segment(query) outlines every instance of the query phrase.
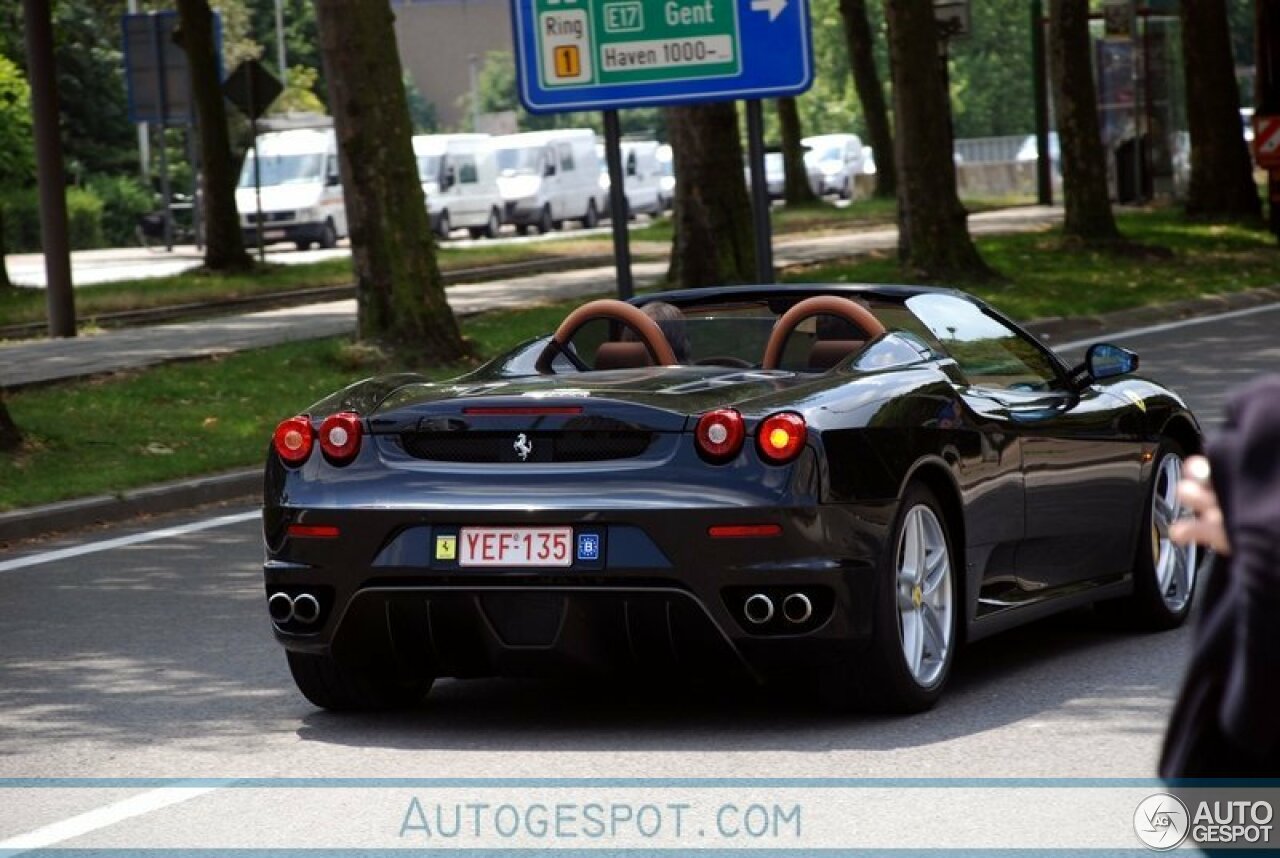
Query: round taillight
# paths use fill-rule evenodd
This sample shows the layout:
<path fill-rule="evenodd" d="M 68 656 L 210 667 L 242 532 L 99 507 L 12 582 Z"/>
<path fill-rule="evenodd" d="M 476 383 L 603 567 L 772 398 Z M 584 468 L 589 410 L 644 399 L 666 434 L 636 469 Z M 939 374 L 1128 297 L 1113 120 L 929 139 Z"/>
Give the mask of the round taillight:
<path fill-rule="evenodd" d="M 319 433 L 320 446 L 326 458 L 333 464 L 345 464 L 355 458 L 360 448 L 362 431 L 359 415 L 353 412 L 339 412 L 328 417 L 323 421 Z"/>
<path fill-rule="evenodd" d="M 699 419 L 695 433 L 696 445 L 703 457 L 713 462 L 725 462 L 736 456 L 742 447 L 745 436 L 745 425 L 739 412 L 733 409 L 721 409 L 706 413 Z"/>
<path fill-rule="evenodd" d="M 772 464 L 784 464 L 796 458 L 804 446 L 807 433 L 806 423 L 798 413 L 784 412 L 766 417 L 758 426 L 756 436 L 757 447 L 762 459 Z"/>
<path fill-rule="evenodd" d="M 276 429 L 273 438 L 273 446 L 280 458 L 288 465 L 297 466 L 306 461 L 312 450 L 314 437 L 310 420 L 304 416 L 295 416 L 280 423 Z"/>

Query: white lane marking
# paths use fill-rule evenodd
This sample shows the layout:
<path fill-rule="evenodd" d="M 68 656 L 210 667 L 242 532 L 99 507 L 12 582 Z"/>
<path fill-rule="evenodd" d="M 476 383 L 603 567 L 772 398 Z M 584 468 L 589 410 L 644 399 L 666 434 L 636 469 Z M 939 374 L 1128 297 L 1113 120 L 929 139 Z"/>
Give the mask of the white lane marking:
<path fill-rule="evenodd" d="M 1280 309 L 1280 303 L 1271 304 L 1240 309 L 1207 316 L 1170 322 L 1111 333 L 1100 333 L 1097 337 L 1058 344 L 1053 344 L 1053 348 L 1058 351 L 1081 348 L 1100 341 L 1098 337 L 1104 337 L 1109 341 L 1117 341 L 1176 330 L 1180 328 L 1229 320 L 1277 310 Z"/>
<path fill-rule="evenodd" d="M 187 787 L 176 786 L 160 788 L 62 820 L 0 842 L 0 854 L 8 858 L 30 851 L 41 849 L 76 838 L 100 829 L 168 807 L 188 801 L 221 788 L 217 786 Z"/>
<path fill-rule="evenodd" d="M 171 527 L 44 552 L 0 562 L 0 572 L 5 572 L 127 546 L 171 538 L 205 530 L 240 523 L 257 518 L 261 515 L 259 510 L 225 515 L 188 524 Z"/>

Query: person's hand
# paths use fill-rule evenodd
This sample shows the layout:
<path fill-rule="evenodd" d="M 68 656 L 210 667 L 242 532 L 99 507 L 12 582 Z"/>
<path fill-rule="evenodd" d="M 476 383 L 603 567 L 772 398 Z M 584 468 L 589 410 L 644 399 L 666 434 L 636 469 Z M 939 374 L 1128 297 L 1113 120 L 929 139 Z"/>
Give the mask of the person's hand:
<path fill-rule="evenodd" d="M 1179 501 L 1194 514 L 1194 518 L 1178 520 L 1170 528 L 1170 538 L 1179 545 L 1194 543 L 1211 549 L 1221 555 L 1230 554 L 1230 548 L 1224 524 L 1222 512 L 1209 479 L 1210 472 L 1208 460 L 1201 456 L 1187 458 L 1177 492 Z"/>

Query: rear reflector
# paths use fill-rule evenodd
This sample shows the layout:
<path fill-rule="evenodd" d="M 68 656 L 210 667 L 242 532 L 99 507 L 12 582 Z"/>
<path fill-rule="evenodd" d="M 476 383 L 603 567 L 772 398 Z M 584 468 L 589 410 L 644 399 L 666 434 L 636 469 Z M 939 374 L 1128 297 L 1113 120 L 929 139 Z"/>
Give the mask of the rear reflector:
<path fill-rule="evenodd" d="M 290 537 L 301 538 L 332 539 L 339 537 L 339 528 L 335 526 L 293 524 L 288 526 L 287 532 Z"/>
<path fill-rule="evenodd" d="M 754 525 L 731 525 L 711 526 L 708 531 L 710 538 L 752 538 L 777 536 L 781 534 L 781 527 L 777 524 L 756 524 Z"/>
<path fill-rule="evenodd" d="M 471 416 L 531 416 L 554 415 L 577 415 L 583 413 L 583 408 L 578 406 L 472 406 L 463 408 L 463 414 Z"/>

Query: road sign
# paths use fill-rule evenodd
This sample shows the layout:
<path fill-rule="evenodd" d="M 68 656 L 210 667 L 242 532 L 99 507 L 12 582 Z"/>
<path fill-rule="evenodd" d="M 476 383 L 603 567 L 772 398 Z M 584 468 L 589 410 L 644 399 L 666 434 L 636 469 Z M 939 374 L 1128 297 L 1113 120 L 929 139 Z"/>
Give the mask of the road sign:
<path fill-rule="evenodd" d="M 223 83 L 223 91 L 226 97 L 249 118 L 255 120 L 264 115 L 272 102 L 282 93 L 284 88 L 280 81 L 256 59 L 251 58 L 239 64 L 226 79 Z"/>
<path fill-rule="evenodd" d="M 1259 167 L 1267 169 L 1280 169 L 1280 115 L 1255 115 L 1254 153 L 1256 161 Z"/>
<path fill-rule="evenodd" d="M 810 88 L 813 76 L 808 0 L 512 0 L 519 96 L 526 107 L 536 113 L 576 110 L 599 110 L 744 98 L 771 98 L 798 94 Z"/>
<path fill-rule="evenodd" d="M 177 25 L 177 14 L 169 12 L 122 15 L 123 53 L 127 87 L 129 119 L 133 122 L 184 124 L 194 122 L 194 105 L 192 101 L 187 56 L 173 41 L 173 33 Z"/>

